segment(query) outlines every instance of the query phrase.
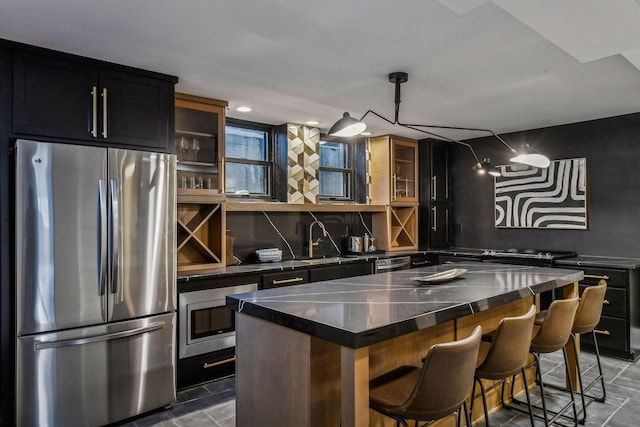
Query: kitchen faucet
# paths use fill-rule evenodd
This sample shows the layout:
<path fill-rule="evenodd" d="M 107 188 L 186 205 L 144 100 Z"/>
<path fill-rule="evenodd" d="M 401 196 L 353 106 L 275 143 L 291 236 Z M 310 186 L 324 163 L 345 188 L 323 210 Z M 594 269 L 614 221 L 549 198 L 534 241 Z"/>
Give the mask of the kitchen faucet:
<path fill-rule="evenodd" d="M 323 233 L 323 235 L 325 238 L 328 234 L 323 223 L 321 221 L 317 220 L 310 224 L 309 231 L 309 239 L 308 254 L 309 258 L 313 258 L 313 247 L 319 244 L 319 242 L 318 241 L 314 242 L 313 239 L 313 227 L 316 223 L 320 227 Z"/>

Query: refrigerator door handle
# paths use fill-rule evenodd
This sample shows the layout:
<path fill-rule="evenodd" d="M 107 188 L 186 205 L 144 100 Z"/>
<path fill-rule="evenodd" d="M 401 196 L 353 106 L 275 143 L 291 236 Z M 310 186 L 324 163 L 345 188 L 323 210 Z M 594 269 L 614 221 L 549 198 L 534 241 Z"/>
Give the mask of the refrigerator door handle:
<path fill-rule="evenodd" d="M 99 278 L 98 289 L 99 295 L 104 295 L 107 281 L 107 274 L 106 270 L 107 266 L 107 241 L 108 237 L 107 216 L 106 184 L 105 180 L 99 179 L 98 182 L 98 193 L 99 215 L 98 221 L 99 229 L 98 241 L 99 243 Z"/>
<path fill-rule="evenodd" d="M 82 338 L 61 340 L 57 341 L 36 341 L 35 346 L 36 350 L 41 350 L 53 348 L 82 345 L 116 339 L 130 337 L 147 333 L 164 328 L 167 323 L 163 321 L 158 321 L 145 326 L 123 331 L 115 332 L 110 334 L 93 336 Z"/>
<path fill-rule="evenodd" d="M 110 181 L 111 209 L 111 241 L 112 247 L 111 270 L 111 293 L 115 293 L 118 291 L 119 283 L 119 273 L 118 269 L 119 261 L 119 253 L 120 249 L 119 244 L 120 240 L 119 229 L 119 202 L 118 185 L 116 180 L 112 179 Z"/>

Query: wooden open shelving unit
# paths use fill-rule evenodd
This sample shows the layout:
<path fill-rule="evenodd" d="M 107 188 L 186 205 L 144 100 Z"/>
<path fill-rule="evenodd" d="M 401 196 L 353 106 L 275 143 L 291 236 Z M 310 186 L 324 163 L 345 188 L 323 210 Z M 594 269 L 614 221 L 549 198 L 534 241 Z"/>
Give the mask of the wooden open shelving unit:
<path fill-rule="evenodd" d="M 371 202 L 377 205 L 386 205 L 384 212 L 374 212 L 372 216 L 373 226 L 373 232 L 377 239 L 377 247 L 389 251 L 418 249 L 418 145 L 417 141 L 389 135 L 369 139 L 369 145 L 371 161 Z"/>

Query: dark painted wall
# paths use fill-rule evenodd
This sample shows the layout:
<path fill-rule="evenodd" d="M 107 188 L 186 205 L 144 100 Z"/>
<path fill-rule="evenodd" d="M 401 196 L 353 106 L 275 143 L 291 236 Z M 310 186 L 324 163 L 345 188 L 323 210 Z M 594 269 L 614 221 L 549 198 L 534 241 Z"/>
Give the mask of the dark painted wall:
<path fill-rule="evenodd" d="M 283 259 L 287 260 L 294 259 L 290 250 L 269 221 L 263 212 L 227 212 L 227 234 L 235 237 L 234 248 L 234 255 L 244 263 L 256 263 L 255 250 L 276 247 L 282 250 Z M 345 243 L 347 235 L 354 235 L 363 236 L 367 231 L 362 222 L 371 230 L 371 213 L 363 213 L 361 219 L 359 214 L 354 212 L 338 213 L 319 212 L 312 214 L 324 224 L 328 233 L 336 245 L 335 247 L 328 237 L 322 237 L 322 232 L 316 224 L 313 229 L 313 237 L 314 241 L 321 237 L 319 245 L 314 247 L 314 256 L 335 256 L 346 251 Z M 288 242 L 296 258 L 308 257 L 309 226 L 316 219 L 308 212 L 267 212 L 268 217 L 280 233 Z"/>
<path fill-rule="evenodd" d="M 640 257 L 640 113 L 503 135 L 504 139 L 516 149 L 526 142 L 553 159 L 586 157 L 587 161 L 587 202 L 588 230 L 500 229 L 494 228 L 494 210 L 493 177 L 480 177 L 470 169 L 475 162 L 467 148 L 452 144 L 451 169 L 453 208 L 452 226 L 454 246 L 488 248 L 533 248 L 553 250 L 573 250 L 580 254 L 631 257 Z M 496 139 L 492 137 L 466 141 L 473 146 L 479 157 L 490 157 L 493 164 L 507 164 L 510 152 Z"/>

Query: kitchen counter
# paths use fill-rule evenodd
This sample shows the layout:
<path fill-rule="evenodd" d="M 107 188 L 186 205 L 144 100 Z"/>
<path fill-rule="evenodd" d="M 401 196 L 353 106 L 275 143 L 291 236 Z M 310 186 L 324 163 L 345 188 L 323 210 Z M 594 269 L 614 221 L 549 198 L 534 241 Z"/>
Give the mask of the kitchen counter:
<path fill-rule="evenodd" d="M 244 294 L 227 296 L 227 305 L 234 310 L 294 329 L 337 344 L 353 348 L 358 348 L 474 313 L 581 280 L 582 272 L 572 270 L 469 262 L 442 265 L 327 281 Z M 469 271 L 459 278 L 448 282 L 432 284 L 423 284 L 411 278 L 452 269 L 452 265 Z"/>
<path fill-rule="evenodd" d="M 288 260 L 279 262 L 271 262 L 252 264 L 244 264 L 214 269 L 193 271 L 186 274 L 177 275 L 177 281 L 187 281 L 194 278 L 213 277 L 218 277 L 222 276 L 270 272 L 292 270 L 299 268 L 307 268 L 312 266 L 333 265 L 337 265 L 345 263 L 373 261 L 380 259 L 404 256 L 425 254 L 430 253 L 427 251 L 408 251 L 386 252 L 356 255 L 346 255 L 320 258 Z"/>
<path fill-rule="evenodd" d="M 607 257 L 605 256 L 576 256 L 570 258 L 560 259 L 556 261 L 556 265 L 562 266 L 573 267 L 582 266 L 601 267 L 629 269 L 636 269 L 640 268 L 640 259 L 636 258 Z"/>
<path fill-rule="evenodd" d="M 470 262 L 433 266 L 294 286 L 228 296 L 227 305 L 236 311 L 236 420 L 239 425 L 258 425 L 268 421 L 269 425 L 350 426 L 386 425 L 379 415 L 368 409 L 368 383 L 370 379 L 402 364 L 418 365 L 431 345 L 468 336 L 476 325 L 482 325 L 484 333 L 492 331 L 503 317 L 522 314 L 535 302 L 535 294 L 564 286 L 564 292 L 574 291 L 584 275 L 581 271 L 539 267 Z M 469 269 L 458 279 L 437 284 L 423 285 L 411 278 L 440 272 L 452 268 Z"/>

